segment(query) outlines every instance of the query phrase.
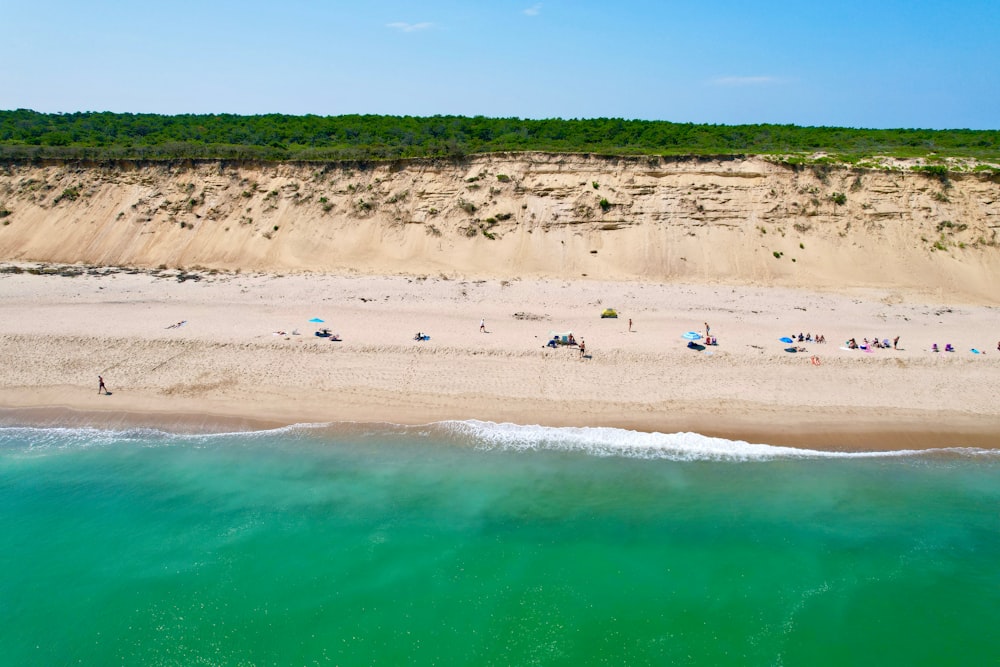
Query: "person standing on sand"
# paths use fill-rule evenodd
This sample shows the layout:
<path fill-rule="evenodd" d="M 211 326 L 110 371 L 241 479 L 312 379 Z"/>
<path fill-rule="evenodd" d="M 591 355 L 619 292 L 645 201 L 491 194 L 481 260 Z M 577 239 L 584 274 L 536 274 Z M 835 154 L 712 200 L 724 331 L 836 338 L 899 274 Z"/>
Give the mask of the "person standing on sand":
<path fill-rule="evenodd" d="M 582 338 L 579 346 L 580 356 L 581 359 L 585 358 L 586 350 L 585 342 Z"/>
<path fill-rule="evenodd" d="M 893 349 L 896 350 L 898 349 L 898 342 L 900 337 L 896 336 L 893 340 Z"/>
<path fill-rule="evenodd" d="M 480 329 L 479 327 L 481 333 L 485 333 L 486 331 L 485 323 L 485 319 L 483 318 L 482 317 L 480 325 Z"/>
<path fill-rule="evenodd" d="M 631 332 L 632 330 L 632 325 L 633 323 L 631 318 L 629 318 L 628 323 L 628 331 Z"/>
<path fill-rule="evenodd" d="M 99 381 L 99 387 L 98 394 L 100 395 L 102 391 L 106 394 L 110 394 L 106 387 L 103 377 L 99 375 L 98 377 Z"/>
<path fill-rule="evenodd" d="M 705 335 L 706 339 L 709 338 L 710 328 L 709 324 L 706 321 L 704 324 L 706 333 Z"/>

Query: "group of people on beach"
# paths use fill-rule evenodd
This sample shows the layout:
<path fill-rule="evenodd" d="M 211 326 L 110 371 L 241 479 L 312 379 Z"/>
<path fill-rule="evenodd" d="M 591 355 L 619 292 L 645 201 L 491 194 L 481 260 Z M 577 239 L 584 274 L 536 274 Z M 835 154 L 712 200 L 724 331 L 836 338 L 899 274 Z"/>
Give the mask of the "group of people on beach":
<path fill-rule="evenodd" d="M 880 340 L 877 335 L 870 339 L 865 337 L 860 344 L 852 337 L 845 342 L 846 348 L 870 351 L 874 349 L 891 349 L 898 350 L 899 336 L 894 337 L 891 342 L 886 337 Z M 826 343 L 825 334 L 800 333 L 789 336 L 793 342 L 803 342 Z M 586 358 L 586 343 L 582 338 L 578 344 L 573 335 L 569 334 L 567 343 L 571 346 L 578 346 L 581 359 Z M 717 340 L 710 336 L 710 326 L 706 321 L 705 326 L 705 340 L 708 345 L 717 345 Z M 331 340 L 340 341 L 339 335 L 329 333 L 329 329 L 322 329 L 315 335 L 324 337 L 329 336 Z M 103 378 L 100 374 L 98 378 L 99 384 L 98 393 L 110 395 Z M 429 340 L 429 336 L 422 332 L 417 332 L 413 338 L 416 342 Z M 479 324 L 479 332 L 487 333 L 484 317 Z M 944 352 L 954 352 L 955 348 L 949 343 L 944 346 Z M 170 329 L 179 327 L 186 324 L 186 320 L 166 327 Z M 557 347 L 558 341 L 554 337 L 546 346 Z M 934 343 L 931 348 L 931 352 L 940 352 L 938 344 Z M 286 335 L 284 331 L 276 331 L 274 335 Z M 806 352 L 805 348 L 797 347 L 796 351 Z M 632 331 L 632 320 L 629 318 L 629 330 Z M 813 363 L 818 365 L 818 359 L 813 356 Z M 997 344 L 997 351 L 1000 352 L 1000 340 Z M 977 350 L 972 350 L 978 354 L 986 354 Z"/>
<path fill-rule="evenodd" d="M 898 343 L 901 337 L 897 336 L 890 342 L 887 337 L 881 340 L 876 336 L 869 340 L 866 336 L 860 345 L 854 337 L 846 341 L 846 346 L 850 349 L 860 349 L 864 350 L 881 349 L 893 349 L 898 350 Z"/>
<path fill-rule="evenodd" d="M 794 341 L 801 342 L 805 342 L 826 343 L 825 335 L 819 334 L 814 336 L 810 333 L 804 334 L 800 332 L 797 336 L 793 334 L 790 338 Z"/>

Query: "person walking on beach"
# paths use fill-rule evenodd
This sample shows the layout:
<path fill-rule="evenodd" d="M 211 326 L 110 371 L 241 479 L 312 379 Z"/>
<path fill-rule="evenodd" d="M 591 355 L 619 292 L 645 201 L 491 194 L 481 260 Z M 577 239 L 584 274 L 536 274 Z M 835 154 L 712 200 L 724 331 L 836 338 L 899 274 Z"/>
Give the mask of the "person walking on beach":
<path fill-rule="evenodd" d="M 98 394 L 101 394 L 102 390 L 106 394 L 110 394 L 106 387 L 103 377 L 99 375 L 98 377 L 99 381 L 99 387 Z"/>
<path fill-rule="evenodd" d="M 893 340 L 893 348 L 894 350 L 898 350 L 898 342 L 900 337 L 896 336 Z"/>
<path fill-rule="evenodd" d="M 579 346 L 580 356 L 581 359 L 585 358 L 586 353 L 586 349 L 585 342 L 582 338 Z"/>
<path fill-rule="evenodd" d="M 479 329 L 481 333 L 486 333 L 485 320 L 483 317 L 481 320 L 480 327 Z"/>
<path fill-rule="evenodd" d="M 631 318 L 629 318 L 628 323 L 628 331 L 631 332 L 632 330 L 632 326 L 633 322 Z"/>

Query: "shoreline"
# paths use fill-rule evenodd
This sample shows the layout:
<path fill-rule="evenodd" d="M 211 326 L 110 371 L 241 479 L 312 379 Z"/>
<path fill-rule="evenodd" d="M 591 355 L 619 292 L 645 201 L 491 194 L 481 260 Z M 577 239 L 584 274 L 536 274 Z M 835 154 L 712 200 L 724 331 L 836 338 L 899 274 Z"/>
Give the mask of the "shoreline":
<path fill-rule="evenodd" d="M 214 412 L 176 412 L 169 409 L 147 411 L 90 408 L 62 405 L 35 405 L 19 407 L 0 407 L 0 427 L 75 428 L 93 428 L 103 430 L 150 428 L 177 434 L 208 434 L 264 431 L 306 424 L 335 426 L 349 424 L 362 426 L 380 424 L 419 426 L 450 421 L 478 421 L 558 428 L 609 428 L 646 433 L 695 433 L 703 436 L 750 443 L 807 450 L 851 453 L 968 448 L 1000 451 L 1000 431 L 992 420 L 927 412 L 925 418 L 915 419 L 913 414 L 894 414 L 885 419 L 838 421 L 828 412 L 797 414 L 794 419 L 781 424 L 774 423 L 771 411 L 763 407 L 756 413 L 746 413 L 739 419 L 721 419 L 716 416 L 691 413 L 671 418 L 653 416 L 631 419 L 599 419 L 597 423 L 574 422 L 571 418 L 545 419 L 540 413 L 537 420 L 516 421 L 502 418 L 445 416 L 427 420 L 397 418 L 373 409 L 359 419 L 346 414 L 331 418 L 311 418 L 304 412 L 288 419 L 263 418 L 225 406 Z"/>

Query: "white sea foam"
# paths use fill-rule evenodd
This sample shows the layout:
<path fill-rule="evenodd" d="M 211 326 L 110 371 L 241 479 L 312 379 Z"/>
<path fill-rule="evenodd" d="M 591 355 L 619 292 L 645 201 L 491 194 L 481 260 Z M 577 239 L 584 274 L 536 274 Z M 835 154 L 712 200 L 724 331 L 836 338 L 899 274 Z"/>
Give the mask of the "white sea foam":
<path fill-rule="evenodd" d="M 457 439 L 464 444 L 484 449 L 573 451 L 595 456 L 686 461 L 766 461 L 784 459 L 847 459 L 951 456 L 1000 459 L 999 450 L 958 447 L 917 450 L 854 452 L 825 451 L 747 442 L 706 436 L 691 432 L 667 433 L 645 432 L 605 427 L 554 427 L 468 420 L 455 420 L 412 426 L 389 423 L 334 422 L 328 423 L 303 423 L 263 430 L 214 433 L 176 433 L 154 428 L 100 429 L 89 427 L 0 427 L 0 451 L 10 443 L 37 453 L 48 451 L 133 443 L 143 447 L 182 445 L 207 446 L 226 443 L 237 444 L 276 438 L 361 438 L 405 437 Z"/>
<path fill-rule="evenodd" d="M 648 459 L 665 459 L 683 461 L 765 461 L 779 459 L 825 458 L 834 459 L 911 457 L 945 453 L 962 456 L 977 455 L 1000 457 L 1000 451 L 969 448 L 951 448 L 862 452 L 847 452 L 825 451 L 753 443 L 706 436 L 692 432 L 670 433 L 649 433 L 608 427 L 553 427 L 469 420 L 442 422 L 438 425 L 443 429 L 470 439 L 478 446 L 514 450 L 554 450 L 579 451 L 598 456 L 615 456 Z"/>
<path fill-rule="evenodd" d="M 118 429 L 105 429 L 90 427 L 30 426 L 12 426 L 0 427 L 0 446 L 13 442 L 28 451 L 42 452 L 48 450 L 58 450 L 108 446 L 126 443 L 134 443 L 140 446 L 152 447 L 186 443 L 206 443 L 212 441 L 252 440 L 267 437 L 295 435 L 312 429 L 327 428 L 330 424 L 297 424 L 272 429 L 251 431 L 201 433 L 176 433 L 161 429 L 146 427 L 138 427 Z"/>
<path fill-rule="evenodd" d="M 15 443 L 29 451 L 43 451 L 57 449 L 70 449 L 105 446 L 124 441 L 136 441 L 149 442 L 171 437 L 169 433 L 147 428 L 135 428 L 115 430 L 86 427 L 2 427 L 0 431 L 0 444 Z"/>

